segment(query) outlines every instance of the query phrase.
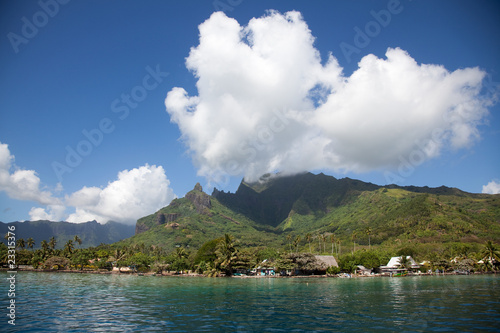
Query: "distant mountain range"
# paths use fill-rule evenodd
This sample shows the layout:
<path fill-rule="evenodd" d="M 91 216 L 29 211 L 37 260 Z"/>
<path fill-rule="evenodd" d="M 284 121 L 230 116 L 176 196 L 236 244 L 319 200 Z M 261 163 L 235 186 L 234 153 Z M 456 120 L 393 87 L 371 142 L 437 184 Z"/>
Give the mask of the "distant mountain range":
<path fill-rule="evenodd" d="M 76 247 L 83 248 L 97 246 L 102 243 L 109 244 L 130 237 L 134 234 L 135 227 L 115 222 L 109 222 L 105 224 L 100 224 L 96 221 L 92 221 L 84 223 L 56 222 L 40 220 L 42 221 L 31 221 L 6 223 L 0 222 L 0 235 L 2 235 L 1 241 L 6 242 L 4 236 L 8 230 L 8 226 L 15 226 L 15 236 L 17 240 L 22 238 L 26 241 L 30 237 L 34 239 L 35 243 L 34 248 L 40 248 L 42 240 L 49 241 L 51 237 L 55 237 L 57 243 L 55 248 L 63 248 L 66 242 L 71 239 L 76 235 L 82 240 L 82 244 Z"/>
<path fill-rule="evenodd" d="M 347 178 L 339 179 L 322 174 L 305 173 L 300 175 L 281 177 L 268 175 L 255 183 L 242 182 L 235 193 L 227 193 L 214 189 L 212 195 L 205 194 L 199 184 L 183 198 L 175 199 L 167 206 L 154 213 L 138 220 L 136 226 L 136 235 L 119 243 L 132 244 L 159 245 L 168 248 L 179 246 L 198 248 L 206 241 L 230 233 L 238 239 L 242 245 L 252 246 L 263 245 L 283 245 L 300 236 L 304 247 L 306 235 L 327 235 L 334 234 L 337 239 L 350 242 L 354 238 L 358 244 L 393 244 L 399 242 L 419 242 L 424 243 L 441 242 L 483 242 L 487 240 L 500 241 L 500 195 L 476 194 L 468 193 L 455 188 L 441 187 L 435 188 L 410 186 L 404 187 L 394 185 L 382 186 Z"/>

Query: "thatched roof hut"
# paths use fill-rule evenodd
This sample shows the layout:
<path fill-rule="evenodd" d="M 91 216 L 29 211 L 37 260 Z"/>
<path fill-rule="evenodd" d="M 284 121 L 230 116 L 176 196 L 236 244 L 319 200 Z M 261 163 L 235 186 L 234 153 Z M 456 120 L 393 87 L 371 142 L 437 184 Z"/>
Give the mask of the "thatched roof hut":
<path fill-rule="evenodd" d="M 327 255 L 315 255 L 315 258 L 326 266 L 325 268 L 332 267 L 330 266 L 339 267 L 337 262 L 335 258 L 333 256 Z"/>

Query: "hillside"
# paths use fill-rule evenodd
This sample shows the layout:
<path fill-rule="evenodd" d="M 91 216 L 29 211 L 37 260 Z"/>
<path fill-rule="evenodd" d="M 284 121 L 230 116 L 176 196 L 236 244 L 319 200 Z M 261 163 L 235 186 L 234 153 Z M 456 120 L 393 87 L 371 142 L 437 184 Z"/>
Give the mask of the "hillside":
<path fill-rule="evenodd" d="M 225 233 L 229 233 L 241 240 L 242 245 L 249 246 L 257 246 L 265 243 L 276 244 L 277 238 L 274 229 L 268 226 L 259 224 L 241 214 L 235 212 L 223 205 L 215 198 L 204 193 L 201 186 L 199 184 L 183 198 L 173 200 L 170 205 L 161 209 L 155 213 L 139 219 L 136 226 L 136 235 L 119 243 L 125 245 L 137 244 L 154 245 L 170 248 L 178 246 L 197 248 L 207 241 L 219 237 Z"/>
<path fill-rule="evenodd" d="M 0 222 L 0 235 L 6 235 L 9 226 L 15 225 L 16 240 L 22 238 L 26 241 L 30 237 L 34 239 L 35 243 L 34 248 L 40 248 L 42 240 L 49 241 L 51 237 L 55 237 L 57 243 L 55 248 L 63 248 L 65 243 L 76 235 L 82 240 L 82 244 L 77 247 L 83 248 L 97 246 L 102 243 L 107 244 L 113 243 L 131 236 L 134 234 L 134 227 L 114 222 L 109 222 L 105 224 L 100 224 L 94 221 L 83 223 L 57 222 L 47 221 L 31 221 L 4 223 Z M 6 240 L 2 238 L 3 243 Z"/>
<path fill-rule="evenodd" d="M 242 182 L 235 193 L 226 193 L 215 188 L 211 196 L 203 192 L 199 184 L 183 198 L 174 200 L 170 205 L 137 221 L 136 236 L 122 242 L 129 244 L 142 243 L 147 245 L 186 246 L 198 247 L 206 241 L 220 236 L 225 233 L 231 233 L 245 245 L 288 244 L 287 235 L 301 236 L 303 247 L 305 235 L 309 233 L 314 236 L 334 234 L 337 239 L 348 242 L 354 237 L 358 244 L 375 244 L 454 242 L 483 242 L 487 240 L 500 241 L 500 195 L 474 194 L 443 186 L 438 188 L 420 187 L 380 186 L 347 178 L 339 179 L 321 174 L 307 173 L 288 177 L 269 177 L 260 182 L 250 184 Z"/>

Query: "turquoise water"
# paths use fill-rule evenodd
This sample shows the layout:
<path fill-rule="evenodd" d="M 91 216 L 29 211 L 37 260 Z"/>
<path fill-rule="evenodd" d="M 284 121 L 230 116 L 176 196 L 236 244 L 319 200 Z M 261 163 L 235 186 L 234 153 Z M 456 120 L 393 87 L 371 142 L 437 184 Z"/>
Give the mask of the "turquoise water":
<path fill-rule="evenodd" d="M 18 272 L 16 284 L 16 327 L 7 324 L 7 282 L 1 282 L 5 292 L 0 292 L 0 300 L 3 311 L 0 330 L 7 332 L 144 332 L 154 331 L 167 332 L 298 332 L 325 331 L 359 332 L 376 331 L 404 331 L 408 332 L 435 331 L 443 332 L 466 331 L 500 331 L 500 277 L 492 275 L 474 276 L 336 279 L 314 278 L 287 279 L 283 278 L 214 278 L 170 277 Z M 1 272 L 1 281 L 6 281 L 7 273 Z"/>

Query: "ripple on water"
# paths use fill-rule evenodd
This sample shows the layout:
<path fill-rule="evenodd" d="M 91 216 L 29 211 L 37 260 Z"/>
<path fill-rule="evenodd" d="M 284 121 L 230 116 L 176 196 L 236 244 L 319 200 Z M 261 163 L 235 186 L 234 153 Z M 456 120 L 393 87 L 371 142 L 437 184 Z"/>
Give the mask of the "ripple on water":
<path fill-rule="evenodd" d="M 19 327 L 24 332 L 131 332 L 141 331 L 198 332 L 225 331 L 246 332 L 265 331 L 276 332 L 347 331 L 358 332 L 378 330 L 433 331 L 456 331 L 493 330 L 500 326 L 499 311 L 500 298 L 499 281 L 495 276 L 486 276 L 458 278 L 348 279 L 220 279 L 74 274 L 18 272 L 19 295 L 16 301 Z"/>

